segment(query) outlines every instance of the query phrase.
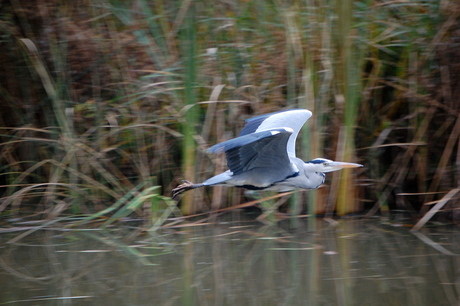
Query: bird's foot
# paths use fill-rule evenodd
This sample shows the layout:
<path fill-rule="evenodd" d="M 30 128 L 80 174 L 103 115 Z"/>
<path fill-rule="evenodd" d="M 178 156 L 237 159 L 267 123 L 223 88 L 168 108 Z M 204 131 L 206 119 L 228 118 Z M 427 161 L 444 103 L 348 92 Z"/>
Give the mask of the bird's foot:
<path fill-rule="evenodd" d="M 173 199 L 177 197 L 180 194 L 191 189 L 201 187 L 201 184 L 194 184 L 191 182 L 186 180 L 182 180 L 180 185 L 179 185 L 171 191 Z"/>

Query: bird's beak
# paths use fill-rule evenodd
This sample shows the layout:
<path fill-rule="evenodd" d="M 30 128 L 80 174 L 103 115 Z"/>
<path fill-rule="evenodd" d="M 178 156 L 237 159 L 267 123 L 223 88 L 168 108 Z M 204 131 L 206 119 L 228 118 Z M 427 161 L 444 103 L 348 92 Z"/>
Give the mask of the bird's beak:
<path fill-rule="evenodd" d="M 327 170 L 324 172 L 330 172 L 340 170 L 346 168 L 352 168 L 363 167 L 363 165 L 354 163 L 340 162 L 329 162 L 327 166 Z"/>

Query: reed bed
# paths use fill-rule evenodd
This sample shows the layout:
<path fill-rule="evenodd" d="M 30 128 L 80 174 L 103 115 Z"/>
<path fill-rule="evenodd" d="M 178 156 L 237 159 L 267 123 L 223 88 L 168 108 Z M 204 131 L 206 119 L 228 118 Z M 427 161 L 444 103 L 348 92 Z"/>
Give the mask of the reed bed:
<path fill-rule="evenodd" d="M 458 181 L 460 117 L 459 112 L 459 20 L 460 9 L 456 1 L 228 1 L 209 4 L 203 1 L 114 1 L 82 0 L 78 1 L 12 1 L 0 14 L 3 51 L 1 81 L 2 111 L 0 115 L 1 215 L 11 219 L 30 215 L 30 209 L 43 218 L 52 219 L 69 213 L 83 215 L 80 224 L 105 217 L 105 226 L 124 216 L 136 214 L 151 229 L 158 228 L 169 216 L 221 209 L 249 201 L 241 190 L 220 188 L 202 189 L 187 193 L 178 205 L 168 197 L 170 192 L 182 179 L 198 182 L 226 169 L 223 156 L 209 156 L 205 151 L 209 146 L 236 136 L 249 116 L 290 108 L 308 108 L 314 113 L 299 137 L 299 157 L 309 160 L 318 156 L 365 164 L 363 171 L 342 171 L 329 178 L 325 187 L 315 191 L 297 192 L 285 203 L 276 203 L 291 214 L 301 213 L 339 215 L 365 211 L 370 215 L 404 209 L 414 217 L 427 213 L 432 204 L 441 202 L 432 213 L 442 209 L 455 218 L 458 204 L 456 189 Z"/>

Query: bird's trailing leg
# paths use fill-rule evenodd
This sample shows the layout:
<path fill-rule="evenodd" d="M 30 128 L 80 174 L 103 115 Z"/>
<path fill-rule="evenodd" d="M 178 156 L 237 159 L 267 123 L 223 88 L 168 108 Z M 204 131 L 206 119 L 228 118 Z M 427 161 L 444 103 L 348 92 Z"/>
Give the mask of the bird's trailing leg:
<path fill-rule="evenodd" d="M 191 182 L 186 180 L 182 180 L 180 185 L 179 185 L 171 191 L 172 193 L 172 197 L 173 199 L 179 195 L 180 194 L 184 192 L 192 189 L 199 188 L 205 186 L 202 184 L 194 184 Z"/>

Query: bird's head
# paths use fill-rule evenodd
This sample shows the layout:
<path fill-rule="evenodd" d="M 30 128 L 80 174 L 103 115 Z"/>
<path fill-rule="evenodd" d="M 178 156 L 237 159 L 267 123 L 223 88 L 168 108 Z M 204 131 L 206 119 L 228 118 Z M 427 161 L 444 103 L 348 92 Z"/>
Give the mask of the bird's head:
<path fill-rule="evenodd" d="M 322 158 L 316 158 L 312 160 L 305 163 L 309 165 L 308 167 L 313 171 L 323 173 L 336 171 L 339 170 L 346 168 L 350 168 L 363 167 L 363 165 L 354 163 L 340 162 L 338 162 Z"/>

